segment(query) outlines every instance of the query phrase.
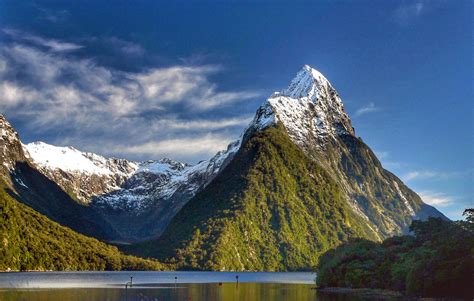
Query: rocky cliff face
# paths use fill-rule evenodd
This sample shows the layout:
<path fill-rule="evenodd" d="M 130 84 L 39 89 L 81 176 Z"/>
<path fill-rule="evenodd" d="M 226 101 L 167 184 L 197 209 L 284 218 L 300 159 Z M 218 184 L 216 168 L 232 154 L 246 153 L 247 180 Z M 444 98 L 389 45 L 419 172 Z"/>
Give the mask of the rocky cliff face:
<path fill-rule="evenodd" d="M 14 169 L 17 162 L 26 162 L 27 160 L 20 141 L 18 133 L 14 129 L 4 116 L 0 114 L 0 169 L 3 179 L 10 183 L 10 174 Z"/>

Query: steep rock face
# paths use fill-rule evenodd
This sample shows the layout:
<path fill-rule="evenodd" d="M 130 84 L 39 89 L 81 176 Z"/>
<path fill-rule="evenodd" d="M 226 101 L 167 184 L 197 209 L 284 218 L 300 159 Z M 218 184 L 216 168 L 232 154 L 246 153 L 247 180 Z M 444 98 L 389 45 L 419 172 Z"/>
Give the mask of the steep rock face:
<path fill-rule="evenodd" d="M 10 174 L 15 168 L 16 162 L 26 162 L 27 160 L 20 141 L 18 133 L 14 129 L 4 116 L 0 114 L 0 173 L 3 180 L 12 185 Z"/>

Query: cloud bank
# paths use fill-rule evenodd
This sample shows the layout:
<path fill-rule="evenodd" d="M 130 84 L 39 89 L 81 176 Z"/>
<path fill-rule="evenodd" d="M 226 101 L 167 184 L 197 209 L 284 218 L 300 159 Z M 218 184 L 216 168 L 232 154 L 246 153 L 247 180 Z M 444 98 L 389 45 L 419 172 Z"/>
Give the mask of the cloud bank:
<path fill-rule="evenodd" d="M 217 65 L 178 65 L 148 69 L 133 73 L 106 67 L 91 58 L 77 56 L 73 53 L 85 49 L 84 45 L 41 37 L 12 30 L 4 30 L 4 34 L 8 35 L 11 41 L 0 46 L 0 112 L 23 121 L 31 132 L 41 134 L 55 132 L 54 143 L 65 145 L 71 144 L 81 149 L 117 156 L 123 155 L 137 159 L 168 157 L 182 160 L 193 161 L 206 158 L 225 147 L 236 136 L 228 134 L 241 130 L 249 121 L 251 116 L 242 116 L 237 112 L 223 119 L 215 119 L 214 111 L 259 97 L 260 93 L 256 91 L 220 91 L 217 85 L 210 80 L 210 76 L 222 71 L 222 67 Z M 113 40 L 134 53 L 143 53 L 143 49 L 134 47 L 123 41 Z"/>

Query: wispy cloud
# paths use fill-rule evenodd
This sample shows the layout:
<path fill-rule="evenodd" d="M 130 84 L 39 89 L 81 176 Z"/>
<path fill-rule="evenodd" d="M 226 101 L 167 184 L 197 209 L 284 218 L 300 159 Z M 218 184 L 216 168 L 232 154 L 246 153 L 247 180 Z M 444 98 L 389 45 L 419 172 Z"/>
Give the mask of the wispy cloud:
<path fill-rule="evenodd" d="M 378 159 L 380 160 L 388 158 L 390 155 L 390 153 L 386 151 L 379 151 L 375 150 L 374 152 Z"/>
<path fill-rule="evenodd" d="M 407 182 L 412 180 L 425 179 L 431 178 L 438 177 L 442 175 L 442 173 L 433 171 L 429 171 L 425 170 L 426 171 L 413 171 L 409 172 L 402 176 L 403 180 Z"/>
<path fill-rule="evenodd" d="M 140 45 L 126 40 L 115 37 L 107 37 L 105 38 L 101 38 L 102 42 L 104 42 L 104 41 L 110 45 L 115 49 L 117 49 L 124 53 L 124 54 L 134 56 L 143 56 L 146 52 L 144 48 Z M 94 38 L 95 40 L 99 40 L 98 38 Z"/>
<path fill-rule="evenodd" d="M 246 126 L 251 122 L 252 118 L 248 116 L 241 117 L 231 118 L 212 120 L 201 119 L 197 120 L 188 120 L 168 119 L 164 119 L 156 121 L 153 126 L 160 128 L 181 129 L 187 130 L 194 129 L 201 129 L 214 130 L 226 128 L 232 126 Z"/>
<path fill-rule="evenodd" d="M 224 150 L 231 141 L 230 137 L 208 134 L 195 137 L 180 138 L 149 142 L 138 145 L 127 146 L 123 146 L 116 148 L 116 152 L 127 154 L 127 153 L 136 154 L 140 154 L 153 157 L 173 157 L 208 156 L 211 154 L 215 153 L 219 150 Z"/>
<path fill-rule="evenodd" d="M 419 195 L 424 202 L 430 205 L 436 206 L 443 207 L 451 205 L 455 201 L 453 197 L 441 192 L 427 191 L 418 192 Z"/>
<path fill-rule="evenodd" d="M 355 116 L 360 116 L 366 114 L 375 112 L 380 110 L 380 108 L 376 106 L 373 102 L 371 102 L 366 105 L 361 107 L 362 108 L 357 109 L 355 113 Z"/>
<path fill-rule="evenodd" d="M 414 180 L 435 179 L 445 179 L 454 177 L 468 174 L 469 173 L 468 169 L 467 171 L 442 171 L 424 170 L 420 170 L 418 171 L 412 171 L 407 173 L 402 176 L 402 179 L 407 182 L 410 181 Z"/>
<path fill-rule="evenodd" d="M 17 40 L 21 40 L 33 43 L 37 46 L 41 46 L 57 52 L 79 50 L 84 46 L 73 43 L 61 41 L 54 39 L 47 39 L 34 35 L 29 34 L 18 30 L 12 29 L 3 29 L 3 32 Z"/>
<path fill-rule="evenodd" d="M 39 14 L 39 18 L 46 20 L 52 23 L 56 23 L 63 22 L 67 20 L 69 16 L 69 12 L 67 10 L 63 9 L 56 10 L 43 7 L 40 6 L 33 2 L 33 6 L 38 10 Z"/>
<path fill-rule="evenodd" d="M 415 20 L 427 14 L 432 11 L 441 7 L 445 1 L 441 0 L 417 0 L 413 1 L 399 1 L 400 5 L 392 12 L 391 16 L 391 20 L 397 24 L 403 26 L 409 25 L 411 23 Z"/>
<path fill-rule="evenodd" d="M 418 17 L 423 13 L 425 5 L 423 1 L 413 1 L 415 2 L 411 2 L 404 4 L 400 5 L 393 13 L 392 17 L 395 22 L 399 24 L 405 24 L 413 19 Z"/>
<path fill-rule="evenodd" d="M 75 48 L 65 42 L 32 35 L 20 37 L 11 33 L 14 42 L 0 45 L 0 112 L 27 121 L 30 131 L 41 133 L 53 132 L 59 144 L 72 144 L 79 148 L 111 155 L 130 155 L 134 158 L 144 158 L 149 155 L 166 155 L 176 159 L 195 161 L 206 157 L 225 147 L 227 142 L 238 137 L 228 135 L 228 130 L 234 127 L 243 128 L 250 118 L 230 109 L 225 118 L 217 119 L 212 110 L 221 110 L 232 104 L 247 101 L 260 96 L 259 91 L 221 91 L 216 83 L 210 81 L 210 76 L 223 71 L 222 67 L 217 65 L 177 65 L 169 67 L 153 68 L 137 72 L 126 72 L 101 65 L 92 58 L 79 58 L 66 51 Z M 198 139 L 204 139 L 199 143 L 205 146 L 198 146 Z"/>

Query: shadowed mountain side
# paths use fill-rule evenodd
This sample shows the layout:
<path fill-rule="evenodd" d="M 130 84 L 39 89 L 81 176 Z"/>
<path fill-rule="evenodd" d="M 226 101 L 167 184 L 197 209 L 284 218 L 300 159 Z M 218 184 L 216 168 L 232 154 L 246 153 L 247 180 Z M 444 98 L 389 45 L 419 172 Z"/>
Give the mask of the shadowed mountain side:
<path fill-rule="evenodd" d="M 448 218 L 431 206 L 425 204 L 419 196 L 392 173 L 384 168 L 374 153 L 361 139 L 351 135 L 339 135 L 332 146 L 327 146 L 328 150 L 322 153 L 315 150 L 314 152 L 309 151 L 318 162 L 325 162 L 329 165 L 328 170 L 342 186 L 349 199 L 355 200 L 358 206 L 375 226 L 382 237 L 388 237 L 395 234 L 406 233 L 413 219 L 425 219 L 429 217 L 439 217 L 447 221 Z"/>
<path fill-rule="evenodd" d="M 153 238 L 162 234 L 171 219 L 191 196 L 175 193 L 177 194 L 168 199 L 157 198 L 150 201 L 146 210 L 136 211 L 129 211 L 96 204 L 92 202 L 91 206 L 102 218 L 108 224 L 120 235 L 116 236 L 123 238 L 123 243 L 138 242 Z M 113 242 L 122 243 L 122 241 L 117 241 L 116 237 Z"/>
<path fill-rule="evenodd" d="M 51 219 L 78 232 L 88 236 L 96 237 L 102 240 L 108 240 L 119 235 L 102 218 L 93 208 L 79 204 L 65 192 L 55 183 L 25 162 L 17 162 L 14 169 L 10 175 L 12 179 L 13 187 L 15 191 L 9 190 L 9 194 L 17 200 L 29 206 L 35 210 L 47 216 Z"/>

